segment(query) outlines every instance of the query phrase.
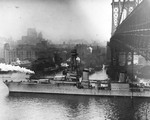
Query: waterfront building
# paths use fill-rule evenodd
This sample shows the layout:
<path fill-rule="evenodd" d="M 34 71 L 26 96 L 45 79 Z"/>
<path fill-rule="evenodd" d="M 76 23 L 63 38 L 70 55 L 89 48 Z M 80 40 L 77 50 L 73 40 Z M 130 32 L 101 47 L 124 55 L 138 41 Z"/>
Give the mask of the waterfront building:
<path fill-rule="evenodd" d="M 39 33 L 38 34 L 35 28 L 28 28 L 27 33 L 27 35 L 26 36 L 22 36 L 22 39 L 18 41 L 18 44 L 26 44 L 35 45 L 43 40 L 43 36 L 41 32 Z"/>
<path fill-rule="evenodd" d="M 4 60 L 6 64 L 11 64 L 9 63 L 14 62 L 18 59 L 17 58 L 19 58 L 19 60 L 23 61 L 26 60 L 32 61 L 36 59 L 35 48 L 33 45 L 23 44 L 24 45 L 19 45 L 15 48 L 11 49 L 9 45 L 9 43 L 6 43 L 4 46 Z"/>
<path fill-rule="evenodd" d="M 3 56 L 5 63 L 9 64 L 16 61 L 17 59 L 17 58 L 22 61 L 28 60 L 31 61 L 35 60 L 37 57 L 36 53 L 38 48 L 42 49 L 46 47 L 44 46 L 47 46 L 46 49 L 48 46 L 49 45 L 47 41 L 43 39 L 43 36 L 41 32 L 38 33 L 35 28 L 30 28 L 27 30 L 27 34 L 26 36 L 22 36 L 22 39 L 16 42 L 19 44 L 15 46 L 11 46 L 10 48 L 10 43 L 6 43 L 4 46 Z M 36 48 L 37 46 L 37 50 Z"/>
<path fill-rule="evenodd" d="M 35 28 L 28 28 L 27 32 L 27 36 L 33 38 L 37 38 L 37 33 Z"/>
<path fill-rule="evenodd" d="M 15 48 L 16 53 L 16 57 L 20 59 L 21 60 L 31 60 L 31 61 L 36 59 L 35 51 L 35 47 L 33 45 L 29 45 L 27 44 L 25 45 L 18 45 L 16 49 Z"/>
<path fill-rule="evenodd" d="M 5 43 L 4 46 L 4 60 L 6 64 L 10 63 L 10 47 L 9 43 Z"/>

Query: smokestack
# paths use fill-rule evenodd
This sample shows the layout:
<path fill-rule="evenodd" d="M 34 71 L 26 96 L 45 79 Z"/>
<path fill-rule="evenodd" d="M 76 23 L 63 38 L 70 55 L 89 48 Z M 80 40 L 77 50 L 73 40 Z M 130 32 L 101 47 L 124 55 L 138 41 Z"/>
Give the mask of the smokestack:
<path fill-rule="evenodd" d="M 86 67 L 83 71 L 83 74 L 81 84 L 83 88 L 89 88 L 89 71 Z"/>
<path fill-rule="evenodd" d="M 83 73 L 82 80 L 85 81 L 89 81 L 89 71 L 86 67 L 83 71 Z"/>

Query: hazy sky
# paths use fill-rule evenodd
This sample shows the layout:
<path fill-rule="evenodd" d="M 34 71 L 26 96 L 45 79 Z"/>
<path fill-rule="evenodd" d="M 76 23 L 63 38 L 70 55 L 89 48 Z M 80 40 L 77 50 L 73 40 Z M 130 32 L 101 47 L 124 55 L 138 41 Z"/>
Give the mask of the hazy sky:
<path fill-rule="evenodd" d="M 56 40 L 80 39 L 93 40 L 105 40 L 103 41 L 109 40 L 111 32 L 111 0 L 1 0 L 0 3 L 0 36 L 3 37 L 11 37 L 15 40 L 17 40 L 21 39 L 21 36 L 27 34 L 27 28 L 36 28 L 38 32 L 42 32 L 43 33 L 43 37 L 47 39 Z"/>

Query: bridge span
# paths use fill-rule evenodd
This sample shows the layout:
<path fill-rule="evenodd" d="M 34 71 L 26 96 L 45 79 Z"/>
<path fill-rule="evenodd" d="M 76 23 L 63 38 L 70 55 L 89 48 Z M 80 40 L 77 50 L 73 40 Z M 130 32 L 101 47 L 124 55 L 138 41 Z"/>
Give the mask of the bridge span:
<path fill-rule="evenodd" d="M 147 62 L 148 61 L 150 60 L 150 0 L 112 0 L 112 35 L 108 44 L 108 48 L 110 49 L 110 58 L 111 60 L 110 65 L 110 69 L 108 69 L 108 73 L 112 80 L 117 81 L 120 79 L 120 75 L 123 75 L 123 77 L 132 79 L 135 80 L 135 74 L 136 76 L 138 71 L 136 70 L 140 68 L 139 65 L 135 65 L 134 60 L 135 60 L 135 56 L 143 56 Z"/>

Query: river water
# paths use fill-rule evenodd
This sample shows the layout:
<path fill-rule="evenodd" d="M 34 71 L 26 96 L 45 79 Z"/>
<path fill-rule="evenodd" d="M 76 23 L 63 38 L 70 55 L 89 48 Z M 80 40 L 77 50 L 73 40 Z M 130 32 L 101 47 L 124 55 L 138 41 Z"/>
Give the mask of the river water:
<path fill-rule="evenodd" d="M 128 97 L 100 97 L 84 96 L 62 95 L 39 94 L 16 94 L 10 95 L 9 96 L 7 87 L 1 82 L 6 78 L 10 79 L 9 78 L 8 76 L 2 75 L 1 74 L 0 89 L 0 120 L 143 120 L 150 119 L 150 98 L 134 98 L 132 99 Z M 23 75 L 19 76 L 20 75 L 14 75 L 13 77 L 17 79 L 18 78 L 22 79 L 24 78 L 21 78 Z M 95 76 L 101 75 L 104 73 L 100 72 L 99 72 L 94 75 L 93 74 L 92 78 Z"/>

